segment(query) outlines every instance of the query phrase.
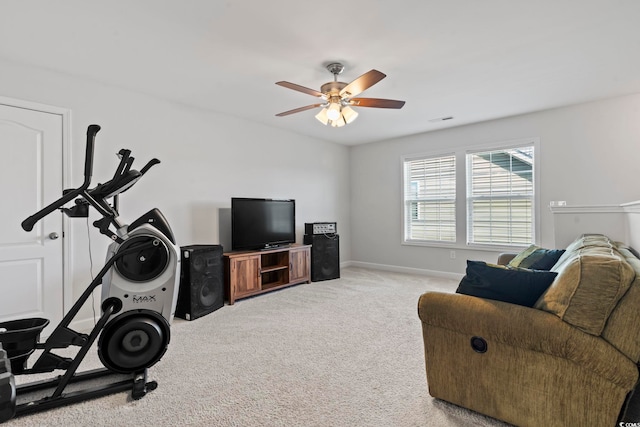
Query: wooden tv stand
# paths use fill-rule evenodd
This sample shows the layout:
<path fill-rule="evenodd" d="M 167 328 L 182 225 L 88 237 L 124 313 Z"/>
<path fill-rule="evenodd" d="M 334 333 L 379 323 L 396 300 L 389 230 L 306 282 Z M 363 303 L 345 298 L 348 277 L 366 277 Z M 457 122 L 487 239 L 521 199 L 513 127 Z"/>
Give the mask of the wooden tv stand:
<path fill-rule="evenodd" d="M 310 283 L 310 251 L 311 245 L 294 245 L 285 247 L 255 251 L 246 251 L 223 253 L 225 273 L 225 296 L 231 306 L 238 299 L 256 295 L 289 286 L 304 283 Z"/>

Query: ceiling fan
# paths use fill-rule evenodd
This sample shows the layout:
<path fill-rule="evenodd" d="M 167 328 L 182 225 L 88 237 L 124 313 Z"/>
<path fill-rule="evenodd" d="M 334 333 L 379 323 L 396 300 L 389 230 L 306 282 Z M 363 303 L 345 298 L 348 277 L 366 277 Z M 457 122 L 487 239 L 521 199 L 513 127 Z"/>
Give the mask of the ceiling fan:
<path fill-rule="evenodd" d="M 321 123 L 335 127 L 341 127 L 355 120 L 358 114 L 352 107 L 365 107 L 399 109 L 404 106 L 405 101 L 374 98 L 355 98 L 361 93 L 387 76 L 383 73 L 374 69 L 357 78 L 350 83 L 338 82 L 338 75 L 345 71 L 342 63 L 330 63 L 325 68 L 334 75 L 334 81 L 323 84 L 319 91 L 284 81 L 276 82 L 277 85 L 321 98 L 323 102 L 302 107 L 276 114 L 276 116 L 280 117 L 320 107 L 323 109 L 315 116 Z"/>

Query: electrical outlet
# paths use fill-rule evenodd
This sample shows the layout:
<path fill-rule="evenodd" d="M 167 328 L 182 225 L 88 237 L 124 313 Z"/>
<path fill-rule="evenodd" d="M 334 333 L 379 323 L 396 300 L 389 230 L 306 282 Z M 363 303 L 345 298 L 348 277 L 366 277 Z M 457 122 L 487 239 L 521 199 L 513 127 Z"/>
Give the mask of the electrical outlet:
<path fill-rule="evenodd" d="M 450 253 L 450 258 L 452 259 L 456 259 L 456 252 L 455 250 L 451 250 Z"/>

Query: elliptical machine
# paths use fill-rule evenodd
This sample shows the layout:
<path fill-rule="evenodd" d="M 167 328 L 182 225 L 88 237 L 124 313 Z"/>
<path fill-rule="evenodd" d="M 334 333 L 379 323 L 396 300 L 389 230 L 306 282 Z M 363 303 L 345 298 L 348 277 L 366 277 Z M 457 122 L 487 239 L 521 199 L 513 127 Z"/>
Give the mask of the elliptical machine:
<path fill-rule="evenodd" d="M 155 381 L 147 381 L 148 368 L 157 363 L 166 352 L 170 337 L 170 326 L 176 306 L 179 283 L 180 259 L 179 250 L 169 224 L 159 210 L 154 208 L 129 225 L 123 224 L 119 219 L 119 195 L 137 182 L 151 167 L 161 162 L 154 158 L 139 171 L 131 169 L 134 159 L 129 150 L 123 149 L 118 153 L 120 160 L 113 178 L 90 189 L 93 166 L 94 140 L 101 126 L 91 124 L 87 130 L 87 137 L 84 170 L 84 182 L 79 188 L 64 190 L 62 197 L 23 221 L 22 226 L 25 231 L 31 231 L 36 223 L 45 216 L 59 209 L 70 217 L 88 218 L 90 205 L 103 216 L 92 224 L 111 239 L 104 266 L 43 344 L 39 342 L 40 333 L 49 323 L 49 319 L 33 318 L 0 323 L 0 422 L 19 416 L 131 389 L 133 399 L 139 399 L 158 386 Z M 102 284 L 100 317 L 89 334 L 79 333 L 68 327 L 96 287 Z M 77 373 L 77 369 L 98 336 L 97 351 L 104 368 Z M 104 385 L 63 393 L 67 385 L 120 373 L 120 379 Z M 51 372 L 55 370 L 65 370 L 64 374 L 51 379 L 16 386 L 14 375 Z M 18 397 L 37 391 L 54 389 L 51 395 L 19 404 Z M 79 350 L 73 359 L 56 355 L 51 350 L 78 346 Z M 36 350 L 43 350 L 31 367 L 27 368 L 27 359 Z M 63 206 L 75 199 L 75 203 L 70 209 Z"/>

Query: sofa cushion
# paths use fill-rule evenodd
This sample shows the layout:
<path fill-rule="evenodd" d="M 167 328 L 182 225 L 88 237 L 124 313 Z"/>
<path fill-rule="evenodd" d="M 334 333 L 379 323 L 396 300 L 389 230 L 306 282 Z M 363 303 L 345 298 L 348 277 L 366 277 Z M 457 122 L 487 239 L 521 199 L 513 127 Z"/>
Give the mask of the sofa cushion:
<path fill-rule="evenodd" d="M 552 272 L 523 269 L 513 269 L 486 263 L 481 261 L 467 261 L 466 274 L 461 281 L 456 291 L 458 293 L 531 307 L 535 304 L 542 293 L 550 286 L 557 274 Z"/>
<path fill-rule="evenodd" d="M 614 247 L 611 241 L 607 236 L 599 234 L 583 234 L 571 243 L 567 247 L 564 253 L 557 262 L 550 270 L 558 272 L 561 269 L 565 262 L 574 256 L 578 252 L 586 249 L 603 248 L 606 250 L 611 249 Z"/>
<path fill-rule="evenodd" d="M 636 276 L 628 290 L 612 312 L 602 333 L 600 336 L 606 340 L 633 361 L 637 363 L 640 362 L 640 341 L 638 338 L 640 335 L 640 303 L 640 260 L 635 250 L 625 245 L 617 245 L 618 250 L 628 263 L 635 270 Z"/>
<path fill-rule="evenodd" d="M 597 245 L 573 250 L 573 254 L 563 262 L 559 269 L 557 278 L 536 303 L 535 307 L 555 314 L 565 321 L 592 335 L 600 335 L 610 314 L 620 299 L 629 288 L 635 276 L 634 269 L 614 250 Z"/>
<path fill-rule="evenodd" d="M 535 245 L 531 245 L 521 252 L 507 264 L 511 267 L 515 267 L 539 270 L 550 270 L 556 263 L 566 250 L 562 249 L 561 250 L 555 249 L 545 249 Z"/>

